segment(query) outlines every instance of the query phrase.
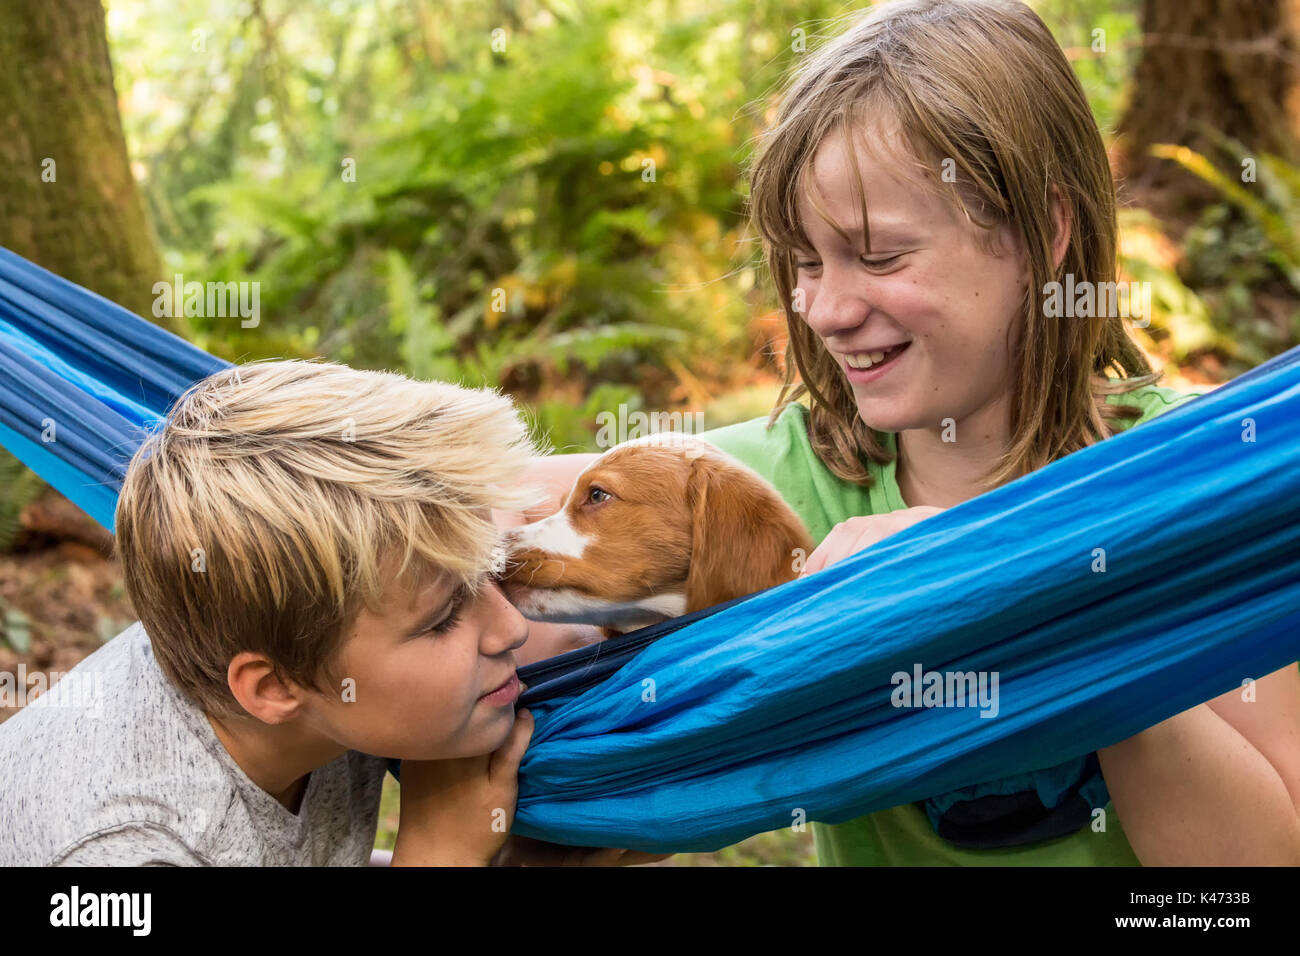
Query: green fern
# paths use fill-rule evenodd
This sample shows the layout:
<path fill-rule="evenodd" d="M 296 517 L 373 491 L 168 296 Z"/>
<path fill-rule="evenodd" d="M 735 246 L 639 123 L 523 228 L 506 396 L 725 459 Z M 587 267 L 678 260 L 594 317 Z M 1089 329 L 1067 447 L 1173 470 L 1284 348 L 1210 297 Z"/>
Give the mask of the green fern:
<path fill-rule="evenodd" d="M 460 376 L 461 368 L 454 351 L 456 338 L 441 321 L 437 305 L 422 295 L 414 274 L 405 256 L 399 250 L 389 249 L 386 253 L 387 288 L 386 293 L 390 332 L 402 337 L 401 354 L 409 373 L 416 379 L 454 381 Z"/>
<path fill-rule="evenodd" d="M 514 354 L 515 358 L 527 357 L 554 361 L 562 373 L 567 375 L 575 359 L 589 371 L 594 370 L 607 356 L 621 351 L 649 348 L 668 343 L 680 344 L 686 340 L 687 332 L 667 326 L 657 326 L 646 323 L 624 322 L 569 330 L 543 338 L 534 337 L 530 342 L 522 344 Z"/>
<path fill-rule="evenodd" d="M 1225 174 L 1203 155 L 1187 147 L 1167 144 L 1151 146 L 1150 154 L 1175 162 L 1216 189 L 1229 201 L 1238 207 L 1258 226 L 1270 243 L 1269 258 L 1295 289 L 1300 292 L 1300 237 L 1293 226 L 1300 218 L 1300 169 L 1275 155 L 1263 154 L 1255 167 L 1260 189 L 1253 190 Z M 1236 156 L 1248 156 L 1251 152 L 1233 139 L 1218 136 L 1219 144 Z"/>

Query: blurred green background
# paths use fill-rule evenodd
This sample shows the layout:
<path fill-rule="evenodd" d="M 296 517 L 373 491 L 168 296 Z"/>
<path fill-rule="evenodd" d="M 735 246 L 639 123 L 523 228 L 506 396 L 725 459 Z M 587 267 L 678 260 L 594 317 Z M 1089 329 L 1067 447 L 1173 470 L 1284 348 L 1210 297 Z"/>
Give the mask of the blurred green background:
<path fill-rule="evenodd" d="M 821 2 L 478 3 L 453 0 L 339 0 L 317 4 L 216 2 L 191 5 L 204 15 L 177 16 L 167 0 L 122 0 L 109 6 L 108 27 L 128 143 L 168 270 L 199 280 L 260 280 L 263 323 L 251 331 L 228 319 L 191 318 L 195 344 L 231 360 L 316 354 L 358 366 L 397 368 L 418 376 L 503 386 L 536 411 L 538 423 L 559 449 L 590 448 L 595 411 L 618 406 L 704 409 L 709 427 L 768 411 L 776 368 L 760 350 L 782 337 L 744 218 L 744 165 L 804 34 L 809 47 L 859 5 Z M 1234 375 L 1300 338 L 1294 305 L 1284 324 L 1255 316 L 1252 289 L 1274 282 L 1294 297 L 1297 263 L 1279 267 L 1271 257 L 1266 215 L 1297 214 L 1295 168 L 1280 167 L 1276 202 L 1252 213 L 1225 196 L 1207 204 L 1175 250 L 1138 210 L 1127 211 L 1125 261 L 1134 277 L 1154 282 L 1158 315 L 1146 347 L 1174 364 L 1211 350 L 1208 375 Z M 1068 49 L 1104 132 L 1115 129 L 1126 102 L 1141 35 L 1139 3 L 1054 1 L 1033 4 Z M 1104 30 L 1105 54 L 1092 52 L 1096 30 Z"/>

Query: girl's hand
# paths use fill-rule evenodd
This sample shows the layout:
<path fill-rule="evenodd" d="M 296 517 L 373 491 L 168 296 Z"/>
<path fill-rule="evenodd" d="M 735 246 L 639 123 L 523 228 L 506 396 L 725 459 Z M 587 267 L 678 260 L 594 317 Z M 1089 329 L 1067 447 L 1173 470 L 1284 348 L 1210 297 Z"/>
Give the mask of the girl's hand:
<path fill-rule="evenodd" d="M 490 755 L 432 761 L 402 761 L 399 829 L 392 860 L 393 865 L 432 865 L 489 866 L 506 841 L 515 811 L 518 789 L 517 772 L 534 730 L 534 721 L 530 711 L 520 709 L 505 743 Z"/>
<path fill-rule="evenodd" d="M 931 506 L 916 506 L 884 514 L 852 517 L 837 524 L 810 555 L 798 577 L 802 577 L 815 573 L 896 533 L 945 509 Z"/>

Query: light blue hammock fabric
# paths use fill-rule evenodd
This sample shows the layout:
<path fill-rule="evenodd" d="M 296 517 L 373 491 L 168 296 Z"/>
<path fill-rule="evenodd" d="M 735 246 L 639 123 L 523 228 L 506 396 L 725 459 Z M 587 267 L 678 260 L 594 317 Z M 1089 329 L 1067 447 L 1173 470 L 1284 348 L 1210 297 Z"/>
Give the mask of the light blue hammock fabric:
<path fill-rule="evenodd" d="M 1089 753 L 1300 658 L 1300 350 L 1292 350 L 1200 399 L 906 530 L 811 577 L 774 588 L 706 614 L 655 640 L 591 686 L 582 685 L 583 670 L 599 671 L 601 649 L 520 672 L 536 698 L 535 674 L 558 680 L 558 695 L 530 705 L 538 722 L 521 770 L 516 833 L 560 843 L 660 851 L 710 851 L 800 819 L 836 823 L 876 810 L 1055 766 Z M 190 382 L 226 365 L 125 311 L 0 249 L 0 441 L 108 528 L 122 467 L 141 436 Z M 997 673 L 997 716 L 981 717 L 980 707 L 893 706 L 894 674 L 920 671 Z M 42 442 L 43 419 L 57 422 L 57 441 Z"/>

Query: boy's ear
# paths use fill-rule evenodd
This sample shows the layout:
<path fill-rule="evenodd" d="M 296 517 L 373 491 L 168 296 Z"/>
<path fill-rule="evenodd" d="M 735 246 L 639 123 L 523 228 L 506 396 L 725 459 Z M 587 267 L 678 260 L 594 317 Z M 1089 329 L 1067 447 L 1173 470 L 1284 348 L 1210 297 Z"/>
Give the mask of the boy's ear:
<path fill-rule="evenodd" d="M 296 692 L 285 684 L 276 673 L 270 661 L 263 655 L 248 651 L 241 651 L 233 657 L 228 667 L 227 678 L 230 692 L 247 713 L 265 723 L 274 725 L 285 722 L 298 714 L 301 706 Z"/>
<path fill-rule="evenodd" d="M 1052 248 L 1054 268 L 1059 270 L 1069 245 L 1073 222 L 1072 206 L 1058 185 L 1051 186 L 1053 222 L 1055 227 Z"/>

